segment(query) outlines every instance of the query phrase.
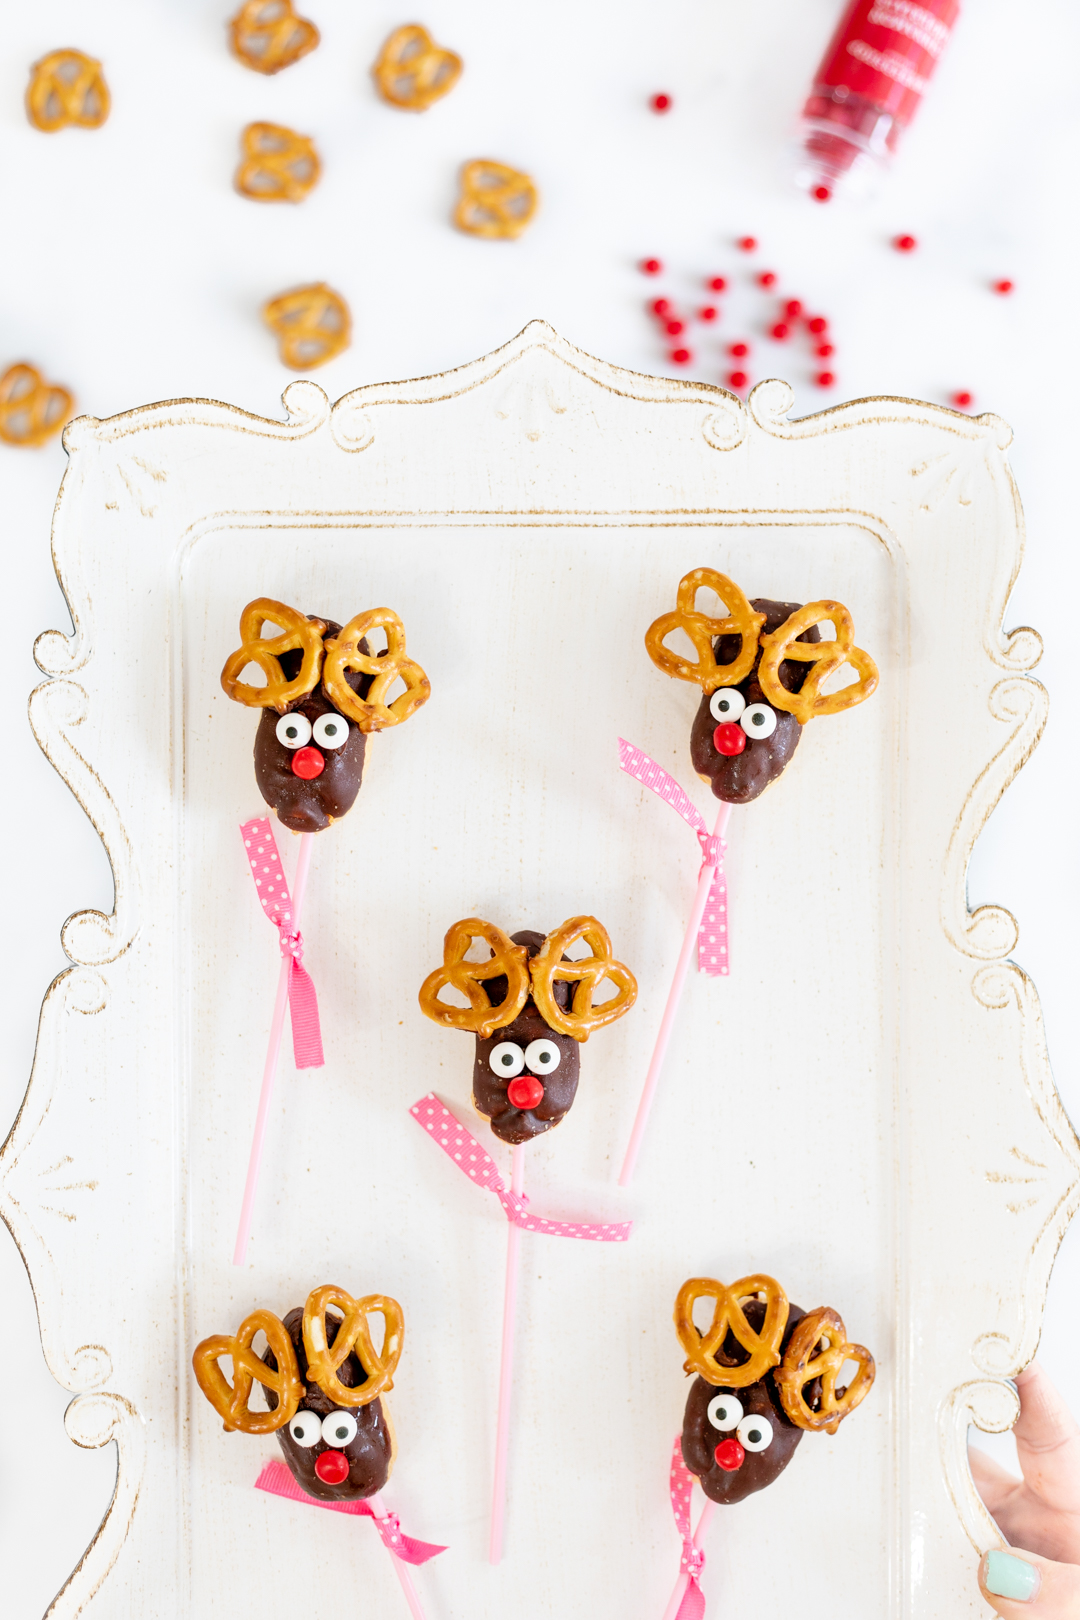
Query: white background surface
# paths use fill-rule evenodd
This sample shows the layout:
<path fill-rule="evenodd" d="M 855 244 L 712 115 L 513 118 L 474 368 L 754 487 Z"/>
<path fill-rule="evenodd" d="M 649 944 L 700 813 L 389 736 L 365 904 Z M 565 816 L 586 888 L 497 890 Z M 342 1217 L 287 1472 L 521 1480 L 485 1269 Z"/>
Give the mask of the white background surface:
<path fill-rule="evenodd" d="M 315 376 L 333 397 L 362 382 L 440 370 L 493 348 L 537 314 L 594 354 L 647 371 L 666 366 L 642 304 L 657 293 L 695 302 L 701 275 L 722 272 L 736 284 L 722 328 L 696 348 L 695 376 L 722 381 L 721 337 L 755 342 L 751 376 L 787 375 L 805 412 L 834 399 L 889 392 L 941 400 L 962 386 L 1016 427 L 1013 462 L 1028 514 L 1030 550 L 1006 623 L 1034 623 L 1049 648 L 1038 672 L 1055 698 L 1046 738 L 982 838 L 972 873 L 971 900 L 1007 903 L 1022 924 L 1017 958 L 1040 987 L 1060 1091 L 1080 1118 L 1072 911 L 1077 887 L 1070 677 L 1075 594 L 1073 394 L 1078 330 L 1074 310 L 1079 250 L 1074 205 L 1080 122 L 1073 82 L 1080 24 L 1064 0 L 971 3 L 892 178 L 869 209 L 848 212 L 812 206 L 786 188 L 782 148 L 817 57 L 840 8 L 833 0 L 784 0 L 749 8 L 728 0 L 606 7 L 554 0 L 540 11 L 486 3 L 431 4 L 415 15 L 466 59 L 466 74 L 447 102 L 416 118 L 377 101 L 366 72 L 385 36 L 413 13 L 320 0 L 307 8 L 324 32 L 320 50 L 270 81 L 233 62 L 223 44 L 229 6 L 192 0 L 43 4 L 6 16 L 0 64 L 0 364 L 28 358 L 74 389 L 81 409 L 102 416 L 148 400 L 198 393 L 273 415 L 286 375 L 256 313 L 263 299 L 302 280 L 326 279 L 350 300 L 356 325 L 353 349 Z M 64 964 L 57 933 L 70 910 L 112 904 L 108 867 L 93 831 L 37 749 L 25 720 L 25 696 L 37 677 L 29 651 L 37 630 L 68 622 L 50 569 L 47 525 L 65 457 L 58 447 L 0 454 L 0 505 L 11 680 L 4 734 L 9 820 L 6 1034 L 0 1078 L 0 1118 L 13 1117 L 29 1073 L 40 994 Z M 42 1613 L 93 1533 L 111 1488 L 112 1451 L 77 1452 L 62 1430 L 64 1397 L 37 1353 L 32 1296 L 13 1244 L 0 1240 L 0 1295 L 6 1311 L 0 1377 L 19 1419 L 0 1429 L 0 1553 L 5 1613 L 26 1620 Z M 239 129 L 254 117 L 281 121 L 316 137 L 327 173 L 300 209 L 259 207 L 231 191 Z M 30 62 L 68 43 L 103 58 L 115 105 L 104 130 L 41 135 L 27 125 L 21 101 Z M 543 211 L 517 244 L 474 243 L 448 227 L 457 166 L 479 155 L 527 168 L 541 186 Z M 746 284 L 752 267 L 732 246 L 745 231 L 762 241 L 756 265 L 778 271 L 782 291 L 821 309 L 833 321 L 839 389 L 821 399 L 805 347 L 764 350 L 757 330 L 773 307 Z M 1080 1409 L 1073 1338 L 1079 1324 L 1080 1233 L 1067 1238 L 1051 1288 L 1042 1356 Z M 648 253 L 672 266 L 658 286 L 633 268 Z M 677 99 L 664 120 L 647 111 L 646 96 L 662 87 Z M 919 253 L 901 257 L 888 244 L 898 230 L 920 237 Z M 986 284 L 1002 274 L 1018 281 L 1012 300 L 995 299 Z M 949 646 L 941 647 L 942 703 L 948 702 Z"/>

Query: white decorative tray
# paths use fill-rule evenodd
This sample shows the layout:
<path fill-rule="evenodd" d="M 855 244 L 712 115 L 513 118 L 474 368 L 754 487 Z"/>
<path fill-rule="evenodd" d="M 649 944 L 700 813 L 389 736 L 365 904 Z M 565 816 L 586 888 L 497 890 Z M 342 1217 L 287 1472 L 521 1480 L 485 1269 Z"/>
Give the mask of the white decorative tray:
<path fill-rule="evenodd" d="M 1052 1086 L 1034 988 L 1009 960 L 1015 924 L 1000 907 L 967 911 L 964 872 L 975 837 L 1045 723 L 1036 633 L 1001 628 L 1023 541 L 1003 423 L 897 399 L 866 400 L 791 424 L 786 384 L 761 384 L 746 407 L 720 390 L 626 373 L 586 357 L 536 322 L 498 353 L 442 377 L 364 388 L 331 405 L 312 381 L 287 388 L 285 424 L 193 399 L 72 423 L 53 544 L 76 632 L 41 637 L 35 735 L 102 835 L 116 878 L 114 913 L 77 913 L 62 936 L 73 965 L 47 991 L 31 1087 L 0 1161 L 0 1209 L 28 1260 L 49 1368 L 74 1397 L 66 1422 L 77 1444 L 118 1443 L 117 1488 L 98 1535 L 50 1613 L 124 1617 L 294 1615 L 319 1602 L 378 1616 L 405 1615 L 390 1562 L 369 1525 L 258 1495 L 252 1482 L 277 1441 L 226 1434 L 189 1373 L 192 1345 L 263 1304 L 282 1314 L 321 1281 L 394 1294 L 406 1309 L 406 1346 L 391 1402 L 400 1452 L 386 1495 L 410 1532 L 451 1548 L 415 1575 L 429 1619 L 660 1617 L 679 1568 L 666 1471 L 687 1390 L 670 1310 L 686 1276 L 773 1272 L 802 1307 L 832 1304 L 879 1359 L 874 1391 L 837 1437 L 810 1435 L 775 1486 L 713 1520 L 704 1585 L 718 1616 L 774 1616 L 797 1596 L 802 1620 L 860 1613 L 917 1620 L 974 1613 L 974 1550 L 996 1539 L 965 1468 L 965 1425 L 1005 1428 L 1016 1413 L 1008 1378 L 1034 1352 L 1049 1269 L 1080 1189 L 1080 1150 Z M 400 612 L 434 695 L 410 724 L 375 738 L 357 807 L 316 841 L 303 929 L 323 1014 L 327 1067 L 298 1074 L 283 1061 L 248 1266 L 234 1270 L 231 1253 L 277 969 L 277 943 L 255 900 L 237 824 L 262 809 L 250 761 L 256 719 L 225 699 L 217 680 L 244 602 L 262 593 L 340 620 L 384 602 Z M 637 1222 L 626 1247 L 525 1236 L 505 1562 L 486 1565 L 506 1223 L 494 1198 L 467 1184 L 407 1113 L 432 1088 L 462 1113 L 470 1092 L 472 1040 L 426 1022 L 415 999 L 450 921 L 471 914 L 544 931 L 580 910 L 599 916 L 642 985 L 637 1009 L 584 1048 L 580 1094 L 564 1125 L 528 1150 L 527 1185 L 539 1213 Z M 732 976 L 690 981 L 632 1191 L 615 1182 L 693 891 L 698 845 L 669 809 L 617 770 L 620 734 L 653 754 L 713 816 L 687 755 L 695 691 L 656 672 L 641 639 L 685 571 L 720 567 L 753 596 L 842 599 L 882 672 L 874 702 L 812 727 L 775 790 L 732 816 L 729 841 Z"/>

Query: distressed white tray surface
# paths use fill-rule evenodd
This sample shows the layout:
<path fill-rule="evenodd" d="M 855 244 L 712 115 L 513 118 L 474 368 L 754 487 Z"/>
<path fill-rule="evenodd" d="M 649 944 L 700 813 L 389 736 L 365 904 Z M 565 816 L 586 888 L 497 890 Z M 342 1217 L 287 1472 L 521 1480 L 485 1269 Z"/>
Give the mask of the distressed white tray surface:
<path fill-rule="evenodd" d="M 1080 1154 L 1049 1074 L 1035 990 L 1009 958 L 1017 929 L 1000 907 L 966 908 L 965 871 L 973 840 L 1043 728 L 1037 634 L 1001 628 L 1023 541 L 1003 422 L 906 401 L 873 398 L 792 423 L 787 385 L 763 383 L 745 406 L 720 390 L 626 373 L 586 357 L 536 322 L 500 352 L 445 376 L 360 389 L 333 406 L 310 380 L 288 387 L 284 423 L 195 399 L 72 423 L 53 546 L 76 632 L 42 635 L 30 718 L 42 746 L 99 830 L 116 876 L 113 914 L 76 913 L 62 935 L 73 965 L 47 991 L 28 1097 L 0 1157 L 0 1209 L 27 1259 L 51 1372 L 74 1395 L 66 1425 L 78 1445 L 118 1445 L 117 1487 L 96 1539 L 50 1613 L 124 1617 L 293 1615 L 309 1606 L 312 1579 L 338 1604 L 386 1617 L 404 1612 L 388 1558 L 368 1524 L 272 1500 L 251 1487 L 277 1442 L 226 1434 L 189 1375 L 192 1344 L 263 1304 L 283 1313 L 324 1280 L 395 1294 L 406 1310 L 406 1347 L 391 1403 L 401 1449 L 386 1496 L 410 1531 L 452 1549 L 417 1575 L 429 1616 L 659 1617 L 679 1567 L 666 1475 L 686 1391 L 670 1308 L 685 1277 L 773 1271 L 800 1305 L 833 1304 L 879 1360 L 873 1395 L 834 1439 L 810 1434 L 777 1484 L 713 1521 L 705 1583 L 717 1616 L 770 1617 L 788 1606 L 795 1571 L 803 1620 L 858 1613 L 915 1620 L 978 1613 L 974 1550 L 996 1540 L 965 1467 L 965 1425 L 1005 1428 L 1016 1413 L 1008 1378 L 1034 1353 L 1052 1257 L 1077 1201 Z M 582 910 L 599 915 L 642 985 L 637 1009 L 585 1047 L 579 1099 L 563 1126 L 527 1152 L 527 1187 L 539 1212 L 637 1221 L 626 1248 L 525 1236 L 506 1561 L 485 1564 L 506 1224 L 494 1199 L 469 1186 L 406 1112 L 429 1087 L 465 1107 L 473 1042 L 427 1023 L 415 1001 L 450 921 L 469 914 L 543 930 Z M 356 809 L 316 841 L 304 930 L 323 1015 L 327 1067 L 298 1075 L 284 1060 L 248 1266 L 229 1263 L 278 962 L 275 936 L 257 906 L 236 824 L 261 810 L 250 761 L 256 718 L 225 699 L 217 680 L 243 604 L 260 593 L 339 619 L 384 603 L 400 612 L 434 696 L 408 724 L 375 739 Z M 620 733 L 656 756 L 712 815 L 687 758 L 695 690 L 654 670 L 641 638 L 691 566 L 720 567 L 753 595 L 846 601 L 882 675 L 874 701 L 810 727 L 781 782 L 730 822 L 731 978 L 690 980 L 633 1190 L 614 1184 L 693 890 L 698 845 L 669 809 L 616 770 Z"/>

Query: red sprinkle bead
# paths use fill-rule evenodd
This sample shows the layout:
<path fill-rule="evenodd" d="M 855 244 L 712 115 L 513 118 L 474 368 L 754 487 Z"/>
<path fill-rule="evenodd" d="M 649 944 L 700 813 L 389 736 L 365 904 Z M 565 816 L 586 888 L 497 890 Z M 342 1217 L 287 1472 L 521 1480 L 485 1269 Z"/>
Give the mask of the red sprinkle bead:
<path fill-rule="evenodd" d="M 759 285 L 766 289 L 770 288 L 776 284 L 777 278 L 776 274 L 770 271 L 764 271 L 757 278 Z"/>
<path fill-rule="evenodd" d="M 746 236 L 738 239 L 736 246 L 742 251 L 747 252 L 752 252 L 756 250 L 758 244 L 756 239 L 752 236 Z"/>
<path fill-rule="evenodd" d="M 790 328 L 788 324 L 784 322 L 778 322 L 771 328 L 770 335 L 774 341 L 784 341 L 790 336 Z"/>
<path fill-rule="evenodd" d="M 673 363 L 680 364 L 686 364 L 692 359 L 691 352 L 685 348 L 677 348 L 671 352 L 670 357 Z"/>
<path fill-rule="evenodd" d="M 653 258 L 642 260 L 640 268 L 644 274 L 654 275 L 660 273 L 663 267 L 660 260 Z"/>
<path fill-rule="evenodd" d="M 715 306 L 703 306 L 698 313 L 700 321 L 711 322 L 716 320 L 718 312 Z"/>
<path fill-rule="evenodd" d="M 735 370 L 729 373 L 727 380 L 730 387 L 734 389 L 741 389 L 746 386 L 748 379 L 747 374 L 740 370 Z"/>
<path fill-rule="evenodd" d="M 650 306 L 652 313 L 659 318 L 666 317 L 671 308 L 669 300 L 665 298 L 660 298 L 652 302 Z"/>
<path fill-rule="evenodd" d="M 826 342 L 818 345 L 815 349 L 815 354 L 822 359 L 827 359 L 832 356 L 835 351 L 833 343 Z"/>
<path fill-rule="evenodd" d="M 684 322 L 678 319 L 671 319 L 666 322 L 666 331 L 669 336 L 679 336 L 685 329 Z"/>
<path fill-rule="evenodd" d="M 798 319 L 803 314 L 803 307 L 802 302 L 796 299 L 786 301 L 784 311 L 785 317 L 790 321 Z"/>
<path fill-rule="evenodd" d="M 961 391 L 953 394 L 953 404 L 960 409 L 967 409 L 973 404 L 973 395 L 968 391 Z"/>
<path fill-rule="evenodd" d="M 893 240 L 893 245 L 896 250 L 903 252 L 909 252 L 914 250 L 917 246 L 917 242 L 915 237 L 909 234 L 896 236 Z"/>
<path fill-rule="evenodd" d="M 1012 280 L 1008 279 L 1002 279 L 993 283 L 993 291 L 998 294 L 1003 295 L 1009 295 L 1014 289 L 1014 284 Z"/>
<path fill-rule="evenodd" d="M 716 292 L 722 292 L 726 290 L 727 284 L 726 279 L 720 275 L 707 279 L 707 286 L 709 290 Z"/>
<path fill-rule="evenodd" d="M 816 316 L 807 320 L 807 326 L 809 331 L 815 335 L 823 333 L 827 330 L 828 322 L 826 318 L 822 316 Z"/>
<path fill-rule="evenodd" d="M 672 105 L 672 99 L 667 93 L 659 93 L 652 96 L 650 103 L 652 110 L 657 113 L 663 113 L 669 110 Z"/>
<path fill-rule="evenodd" d="M 746 342 L 741 341 L 730 344 L 728 351 L 733 358 L 742 358 L 746 356 L 750 353 L 750 347 Z"/>
<path fill-rule="evenodd" d="M 814 199 L 823 203 L 830 200 L 832 193 L 828 186 L 822 184 L 814 187 L 811 194 Z"/>
<path fill-rule="evenodd" d="M 816 374 L 815 381 L 818 387 L 827 388 L 834 386 L 835 381 L 835 377 L 832 372 L 827 370 Z"/>

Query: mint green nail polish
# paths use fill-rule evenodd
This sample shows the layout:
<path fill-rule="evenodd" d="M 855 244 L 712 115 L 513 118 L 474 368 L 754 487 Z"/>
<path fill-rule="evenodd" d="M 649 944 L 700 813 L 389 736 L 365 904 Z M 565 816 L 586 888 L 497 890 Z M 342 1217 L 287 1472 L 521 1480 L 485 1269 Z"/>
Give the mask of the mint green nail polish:
<path fill-rule="evenodd" d="M 984 1583 L 990 1593 L 1013 1601 L 1024 1602 L 1030 1601 L 1038 1592 L 1041 1580 L 1039 1568 L 1005 1551 L 993 1550 L 987 1553 L 985 1562 Z"/>

